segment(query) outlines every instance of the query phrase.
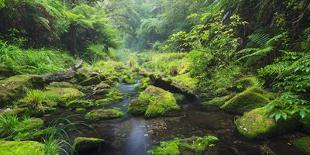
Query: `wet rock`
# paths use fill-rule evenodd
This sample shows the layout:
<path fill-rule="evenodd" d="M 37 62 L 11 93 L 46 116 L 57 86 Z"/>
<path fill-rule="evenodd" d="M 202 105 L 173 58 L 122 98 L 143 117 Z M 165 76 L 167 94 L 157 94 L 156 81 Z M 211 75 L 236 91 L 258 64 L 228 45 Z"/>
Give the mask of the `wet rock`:
<path fill-rule="evenodd" d="M 149 86 L 146 90 L 141 93 L 140 94 L 137 100 L 136 100 L 129 105 L 129 112 L 135 114 L 144 114 L 145 117 L 154 117 L 163 115 L 168 112 L 170 111 L 179 110 L 180 108 L 177 104 L 173 94 L 160 88 L 152 86 Z"/>
<path fill-rule="evenodd" d="M 104 141 L 103 139 L 95 138 L 81 137 L 77 137 L 77 139 L 76 137 L 74 141 L 73 148 L 76 150 L 74 151 L 80 152 L 89 150 L 99 148 L 102 144 Z"/>
<path fill-rule="evenodd" d="M 39 76 L 33 75 L 17 75 L 4 80 L 1 80 L 0 83 L 0 107 L 7 105 L 13 101 L 25 95 L 27 89 L 38 88 L 42 88 L 44 84 L 43 78 Z"/>
<path fill-rule="evenodd" d="M 93 120 L 96 121 L 94 120 L 108 119 L 119 118 L 125 115 L 124 114 L 124 113 L 118 109 L 114 108 L 116 109 L 103 109 L 93 110 L 89 112 L 85 115 L 85 118 L 89 120 Z"/>
<path fill-rule="evenodd" d="M 302 137 L 295 140 L 294 141 L 293 143 L 294 145 L 295 146 L 301 150 L 306 153 L 309 153 L 310 155 L 310 136 L 305 136 L 307 137 Z"/>
<path fill-rule="evenodd" d="M 249 111 L 255 108 L 257 108 L 261 107 L 265 105 L 270 101 L 266 95 L 263 94 L 265 94 L 264 91 L 257 87 L 251 87 L 253 88 L 248 88 L 248 89 L 236 95 L 225 103 L 225 104 L 221 106 L 221 109 L 223 109 L 230 112 L 241 114 L 247 111 Z"/>
<path fill-rule="evenodd" d="M 45 155 L 44 145 L 38 142 L 30 141 L 4 141 L 0 140 L 0 154 L 3 155 Z"/>
<path fill-rule="evenodd" d="M 270 114 L 269 110 L 264 107 L 262 108 L 258 108 L 246 113 L 241 117 L 236 120 L 235 123 L 239 132 L 243 135 L 248 138 L 264 138 L 291 131 L 295 129 L 297 125 L 296 123 L 297 121 L 291 119 L 287 120 L 280 120 L 276 122 L 273 118 L 270 118 Z"/>

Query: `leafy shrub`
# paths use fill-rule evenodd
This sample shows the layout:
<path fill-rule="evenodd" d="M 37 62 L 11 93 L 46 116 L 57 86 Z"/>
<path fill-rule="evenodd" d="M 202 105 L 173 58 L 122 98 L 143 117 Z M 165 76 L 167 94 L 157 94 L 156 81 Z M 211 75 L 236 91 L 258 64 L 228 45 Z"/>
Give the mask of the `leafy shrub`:
<path fill-rule="evenodd" d="M 310 116 L 310 107 L 309 102 L 301 99 L 296 95 L 290 92 L 285 92 L 287 93 L 283 93 L 277 98 L 268 104 L 267 107 L 270 111 L 271 109 L 271 117 L 275 118 L 275 120 L 293 118 L 291 117 L 296 117 L 296 116 L 302 119 L 303 119 L 306 117 Z"/>

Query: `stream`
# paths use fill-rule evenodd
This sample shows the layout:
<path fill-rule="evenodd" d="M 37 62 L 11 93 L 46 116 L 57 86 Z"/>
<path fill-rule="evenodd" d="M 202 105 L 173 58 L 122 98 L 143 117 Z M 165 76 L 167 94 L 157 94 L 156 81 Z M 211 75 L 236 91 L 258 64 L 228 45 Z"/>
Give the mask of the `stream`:
<path fill-rule="evenodd" d="M 184 138 L 195 136 L 215 135 L 220 139 L 219 143 L 214 147 L 208 150 L 205 154 L 226 155 L 263 155 L 267 154 L 274 155 L 306 155 L 294 147 L 290 141 L 293 138 L 300 135 L 301 133 L 290 134 L 279 137 L 271 138 L 264 140 L 249 140 L 241 136 L 236 130 L 234 124 L 234 120 L 236 116 L 222 111 L 215 107 L 203 108 L 200 106 L 199 101 L 188 101 L 183 104 L 183 110 L 168 117 L 164 117 L 151 119 L 145 119 L 142 117 L 133 116 L 127 113 L 127 105 L 131 102 L 129 101 L 138 95 L 138 93 L 135 88 L 139 83 L 130 85 L 122 84 L 116 88 L 127 94 L 127 97 L 120 103 L 111 105 L 111 107 L 117 107 L 126 113 L 124 117 L 118 119 L 108 120 L 103 120 L 92 124 L 94 129 L 82 129 L 79 136 L 86 136 L 102 138 L 105 140 L 105 144 L 97 150 L 88 151 L 80 154 L 85 155 L 141 155 L 145 155 L 150 154 L 146 151 L 156 144 L 163 140 L 173 139 L 177 137 Z M 190 152 L 185 152 L 184 154 L 189 155 L 194 154 Z"/>

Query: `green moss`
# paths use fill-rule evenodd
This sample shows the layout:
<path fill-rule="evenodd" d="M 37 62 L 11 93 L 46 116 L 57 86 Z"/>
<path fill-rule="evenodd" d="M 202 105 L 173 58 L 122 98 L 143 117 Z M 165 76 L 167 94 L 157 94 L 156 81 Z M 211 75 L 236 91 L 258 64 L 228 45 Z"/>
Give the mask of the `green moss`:
<path fill-rule="evenodd" d="M 250 88 L 236 95 L 225 103 L 225 104 L 220 107 L 223 109 L 231 112 L 243 114 L 241 113 L 251 110 L 255 108 L 261 107 L 267 104 L 270 100 L 263 94 L 261 93 L 264 91 L 258 88 L 254 87 L 255 88 Z"/>
<path fill-rule="evenodd" d="M 268 137 L 272 136 L 276 134 L 279 134 L 293 130 L 296 126 L 295 120 L 286 120 L 276 122 L 274 119 L 270 118 L 270 112 L 267 108 L 263 107 L 262 108 L 258 108 L 246 113 L 241 117 L 236 120 L 235 123 L 239 132 L 243 135 L 248 138 L 261 138 Z"/>
<path fill-rule="evenodd" d="M 299 138 L 295 140 L 294 140 L 293 144 L 298 148 L 303 151 L 307 153 L 310 153 L 310 136 L 306 136 L 306 137 Z"/>
<path fill-rule="evenodd" d="M 17 132 L 23 132 L 31 130 L 36 129 L 43 127 L 44 123 L 44 121 L 42 119 L 38 118 L 29 118 L 31 119 L 26 119 L 17 124 L 14 128 L 14 131 Z"/>
<path fill-rule="evenodd" d="M 190 94 L 195 94 L 195 93 L 197 90 L 198 80 L 194 78 L 190 77 L 189 73 L 180 75 L 170 78 L 172 82 L 173 85 L 177 86 L 187 92 L 192 93 Z"/>
<path fill-rule="evenodd" d="M 93 120 L 110 119 L 123 117 L 124 115 L 124 114 L 120 109 L 114 108 L 116 109 L 101 109 L 95 110 L 88 112 L 85 116 L 86 119 Z"/>
<path fill-rule="evenodd" d="M 177 155 L 181 154 L 180 149 L 179 151 L 180 147 L 179 149 L 180 142 L 179 139 L 175 139 L 175 140 L 160 142 L 160 145 L 151 150 L 150 153 L 153 155 Z"/>
<path fill-rule="evenodd" d="M 178 138 L 173 140 L 161 142 L 160 145 L 151 150 L 150 153 L 153 155 L 162 155 L 171 154 L 173 155 L 178 154 L 182 154 L 183 151 L 189 151 L 196 154 L 203 154 L 203 152 L 214 146 L 218 140 L 218 138 L 214 136 L 205 136 L 203 137 L 194 137 L 183 139 L 178 139 Z"/>
<path fill-rule="evenodd" d="M 91 77 L 79 83 L 80 85 L 85 86 L 97 85 L 98 84 L 104 80 L 106 79 L 102 76 L 98 75 L 98 76 Z"/>
<path fill-rule="evenodd" d="M 180 109 L 180 108 L 176 103 L 176 101 L 172 93 L 166 91 L 160 88 L 155 87 L 153 86 L 149 86 L 144 92 L 140 93 L 140 94 L 137 101 L 130 104 L 129 107 L 129 112 L 132 113 L 138 114 L 139 113 L 144 113 L 145 117 L 154 117 L 162 115 L 169 111 L 176 110 Z"/>
<path fill-rule="evenodd" d="M 32 109 L 36 110 L 37 111 L 43 111 L 48 107 L 52 107 L 57 105 L 57 101 L 56 103 L 52 98 L 48 97 L 44 91 L 40 90 L 29 90 L 26 95 L 23 99 L 19 100 L 20 103 L 26 105 Z"/>
<path fill-rule="evenodd" d="M 56 134 L 57 129 L 53 127 L 48 127 L 50 128 L 46 128 L 41 130 L 32 130 L 25 132 L 21 132 L 17 134 L 14 136 L 14 140 L 24 141 L 27 140 L 41 140 L 45 138 L 48 138 L 49 136 L 54 134 L 55 132 Z"/>
<path fill-rule="evenodd" d="M 127 75 L 123 78 L 123 82 L 127 84 L 132 84 L 136 83 L 136 80 L 131 76 Z"/>
<path fill-rule="evenodd" d="M 93 101 L 89 100 L 72 100 L 74 101 L 67 102 L 66 105 L 67 107 L 74 108 L 90 108 L 96 106 L 96 105 Z"/>
<path fill-rule="evenodd" d="M 142 78 L 141 80 L 140 78 L 140 83 L 138 87 L 135 88 L 138 90 L 145 90 L 151 83 L 151 82 L 150 78 Z"/>
<path fill-rule="evenodd" d="M 229 95 L 218 97 L 213 98 L 212 100 L 203 102 L 202 105 L 206 106 L 211 105 L 219 107 L 223 105 L 224 104 L 234 96 L 234 94 L 231 94 Z"/>
<path fill-rule="evenodd" d="M 43 85 L 43 78 L 39 76 L 33 75 L 17 75 L 4 80 L 1 80 L 0 83 L 0 107 L 4 106 L 21 97 L 25 94 L 27 89 L 42 87 Z"/>
<path fill-rule="evenodd" d="M 74 85 L 68 82 L 53 82 L 49 84 L 49 87 L 53 87 L 68 88 L 73 88 L 74 86 Z"/>
<path fill-rule="evenodd" d="M 84 108 L 76 108 L 75 111 L 78 112 L 85 112 L 87 110 Z"/>
<path fill-rule="evenodd" d="M 104 141 L 103 139 L 95 138 L 82 137 L 78 137 L 77 138 L 76 137 L 74 141 L 73 148 L 76 150 L 74 151 L 80 152 L 78 151 L 83 151 L 96 148 L 100 146 Z"/>
<path fill-rule="evenodd" d="M 253 76 L 248 76 L 250 77 L 245 77 L 240 79 L 234 83 L 234 87 L 237 91 L 241 92 L 245 90 L 250 87 L 254 87 L 253 86 L 257 87 L 261 86 L 261 84 L 257 77 Z"/>
<path fill-rule="evenodd" d="M 85 94 L 81 92 L 77 89 L 73 88 L 65 88 L 51 87 L 47 87 L 47 88 L 44 92 L 48 98 L 49 98 L 55 101 L 62 103 L 68 102 L 74 100 L 75 100 L 84 96 Z"/>
<path fill-rule="evenodd" d="M 125 95 L 124 93 L 120 91 L 115 89 L 111 89 L 108 93 L 109 94 L 104 95 L 103 99 L 97 100 L 96 99 L 96 104 L 101 105 L 107 105 L 120 102 L 121 101 L 122 101 Z"/>
<path fill-rule="evenodd" d="M 1 141 L 0 139 L 0 154 L 7 155 L 44 155 L 45 153 L 44 149 L 44 145 L 40 143 L 32 141 Z"/>

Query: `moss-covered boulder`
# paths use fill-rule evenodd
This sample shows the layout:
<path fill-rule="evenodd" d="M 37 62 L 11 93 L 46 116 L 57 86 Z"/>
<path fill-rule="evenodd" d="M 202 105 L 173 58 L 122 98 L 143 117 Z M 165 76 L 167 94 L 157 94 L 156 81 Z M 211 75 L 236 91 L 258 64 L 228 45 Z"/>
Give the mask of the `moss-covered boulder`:
<path fill-rule="evenodd" d="M 232 98 L 232 96 L 233 98 L 235 94 L 231 94 L 229 95 L 218 97 L 216 97 L 208 101 L 202 102 L 202 105 L 205 106 L 210 106 L 208 105 L 220 107 L 226 103 L 224 102 L 226 102 Z"/>
<path fill-rule="evenodd" d="M 126 75 L 125 77 L 124 75 L 123 82 L 127 84 L 132 84 L 136 83 L 136 79 L 131 75 Z"/>
<path fill-rule="evenodd" d="M 51 83 L 50 83 L 48 87 L 52 87 L 65 88 L 74 88 L 75 87 L 74 84 L 67 82 L 53 82 Z"/>
<path fill-rule="evenodd" d="M 58 102 L 64 103 L 69 101 L 76 100 L 84 96 L 85 94 L 80 91 L 79 90 L 75 88 L 71 88 L 53 87 L 47 87 L 45 91 L 44 92 L 48 98 L 54 98 L 52 99 Z"/>
<path fill-rule="evenodd" d="M 116 89 L 110 89 L 107 94 L 104 95 L 101 99 L 97 100 L 96 99 L 96 104 L 101 105 L 108 105 L 120 102 L 121 101 L 122 101 L 125 96 L 126 95 L 122 92 Z"/>
<path fill-rule="evenodd" d="M 253 88 L 248 88 L 248 89 L 236 95 L 225 103 L 225 104 L 221 106 L 221 109 L 223 109 L 230 112 L 237 113 L 241 114 L 247 111 L 264 106 L 271 101 L 269 99 L 265 94 L 264 91 L 259 88 L 255 87 L 251 87 Z"/>
<path fill-rule="evenodd" d="M 43 87 L 44 82 L 42 77 L 34 75 L 17 75 L 4 80 L 1 80 L 0 83 L 0 107 L 2 107 L 21 97 L 26 94 L 27 89 L 35 88 L 39 88 Z"/>
<path fill-rule="evenodd" d="M 219 139 L 217 137 L 213 136 L 205 136 L 203 137 L 194 137 L 182 139 L 177 138 L 173 140 L 160 142 L 160 145 L 156 147 L 149 151 L 152 155 L 176 155 L 185 153 L 186 154 L 202 154 L 210 148 L 215 146 Z M 186 151 L 187 153 L 184 152 Z"/>
<path fill-rule="evenodd" d="M 98 76 L 94 76 L 87 79 L 79 83 L 80 85 L 85 86 L 97 85 L 98 84 L 105 80 L 105 77 L 101 75 L 96 75 Z"/>
<path fill-rule="evenodd" d="M 119 118 L 124 116 L 124 113 L 119 109 L 115 108 L 113 109 L 101 109 L 93 110 L 89 112 L 85 115 L 85 118 L 89 120 L 95 120 L 108 119 Z"/>
<path fill-rule="evenodd" d="M 54 135 L 57 131 L 58 130 L 54 127 L 48 127 L 50 128 L 40 129 L 32 130 L 24 132 L 20 132 L 18 133 L 14 136 L 14 140 L 22 141 L 29 140 L 41 141 L 51 136 L 52 135 Z"/>
<path fill-rule="evenodd" d="M 294 146 L 295 146 L 304 152 L 308 153 L 309 155 L 310 153 L 310 136 L 306 136 L 306 137 L 299 138 L 293 141 Z"/>
<path fill-rule="evenodd" d="M 138 90 L 145 90 L 151 83 L 151 82 L 150 78 L 146 77 L 148 78 L 144 78 L 140 79 L 140 84 L 135 88 Z"/>
<path fill-rule="evenodd" d="M 74 101 L 67 102 L 65 105 L 66 107 L 75 108 L 89 108 L 97 106 L 97 104 L 90 100 L 72 100 Z"/>
<path fill-rule="evenodd" d="M 29 118 L 31 119 L 26 119 L 22 121 L 16 125 L 14 131 L 17 132 L 23 132 L 35 129 L 39 129 L 39 128 L 43 127 L 44 123 L 44 121 L 42 119 L 38 118 Z"/>
<path fill-rule="evenodd" d="M 0 139 L 0 154 L 3 155 L 45 155 L 45 152 L 44 145 L 38 142 L 30 141 L 1 141 Z"/>
<path fill-rule="evenodd" d="M 173 94 L 160 88 L 152 86 L 149 86 L 146 90 L 141 93 L 140 94 L 137 100 L 136 100 L 129 105 L 129 112 L 135 114 L 144 114 L 146 118 L 147 117 L 154 117 L 162 115 L 170 111 L 177 110 L 181 109 L 180 108 L 177 104 Z"/>
<path fill-rule="evenodd" d="M 235 81 L 232 88 L 231 89 L 238 92 L 241 92 L 247 89 L 247 88 L 254 87 L 260 87 L 261 85 L 261 83 L 257 77 L 253 76 L 247 76 L 249 77 L 245 77 L 238 79 L 240 80 Z"/>
<path fill-rule="evenodd" d="M 270 117 L 270 112 L 267 108 L 263 107 L 262 108 L 258 108 L 246 113 L 235 121 L 236 126 L 240 134 L 241 134 L 248 138 L 264 138 L 283 133 L 292 131 L 292 130 L 296 128 L 296 121 L 291 119 L 287 120 L 280 120 L 276 122 L 273 118 Z"/>
<path fill-rule="evenodd" d="M 81 137 L 77 137 L 77 139 L 76 137 L 74 141 L 73 148 L 76 150 L 74 151 L 80 152 L 89 150 L 98 148 L 104 141 L 103 139 L 95 138 Z"/>

